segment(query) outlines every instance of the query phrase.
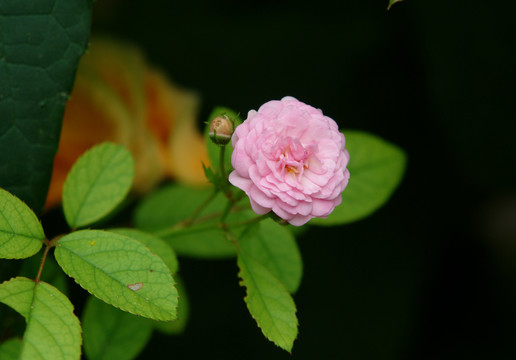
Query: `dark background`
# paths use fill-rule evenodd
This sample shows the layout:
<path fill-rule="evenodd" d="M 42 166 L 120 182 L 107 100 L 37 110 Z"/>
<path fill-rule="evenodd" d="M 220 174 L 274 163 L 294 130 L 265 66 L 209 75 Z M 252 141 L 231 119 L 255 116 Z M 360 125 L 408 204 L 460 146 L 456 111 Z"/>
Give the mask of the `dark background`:
<path fill-rule="evenodd" d="M 389 203 L 371 217 L 351 225 L 332 228 L 312 228 L 298 239 L 305 262 L 303 283 L 295 296 L 301 328 L 291 356 L 265 339 L 246 310 L 234 261 L 206 261 L 182 259 L 181 270 L 191 300 L 191 318 L 185 334 L 176 338 L 156 334 L 140 359 L 389 359 L 515 359 L 516 311 L 516 233 L 515 108 L 514 4 L 494 1 L 425 1 L 407 0 L 386 11 L 387 1 L 201 0 L 178 1 L 100 0 L 94 6 L 93 33 L 112 34 L 141 46 L 150 62 L 165 71 L 175 83 L 198 91 L 203 100 L 200 121 L 217 105 L 228 106 L 244 114 L 267 101 L 290 95 L 319 108 L 343 127 L 370 131 L 404 148 L 409 158 L 406 176 Z"/>

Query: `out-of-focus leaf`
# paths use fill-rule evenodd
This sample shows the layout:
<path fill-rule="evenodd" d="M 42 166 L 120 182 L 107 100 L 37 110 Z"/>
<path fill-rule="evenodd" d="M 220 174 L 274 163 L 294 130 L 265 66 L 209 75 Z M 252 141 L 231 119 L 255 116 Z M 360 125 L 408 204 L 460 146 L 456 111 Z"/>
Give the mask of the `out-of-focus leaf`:
<path fill-rule="evenodd" d="M 106 142 L 95 146 L 82 155 L 73 166 L 65 182 L 63 192 L 63 208 L 67 222 L 72 228 L 76 228 L 91 224 L 107 215 L 120 204 L 129 191 L 134 175 L 134 161 L 130 153 L 124 146 Z"/>
<path fill-rule="evenodd" d="M 213 194 L 213 190 L 208 188 L 194 188 L 183 185 L 172 184 L 159 189 L 148 196 L 140 203 L 135 212 L 133 220 L 136 227 L 142 230 L 152 232 L 169 228 L 186 219 L 207 199 Z M 205 211 L 198 216 L 202 216 L 208 212 Z"/>
<path fill-rule="evenodd" d="M 87 301 L 82 317 L 84 344 L 84 348 L 88 359 L 101 360 L 130 360 L 135 358 L 143 349 L 149 340 L 151 336 L 153 328 L 153 323 L 151 320 L 128 313 L 115 308 L 92 296 L 90 296 Z"/>
<path fill-rule="evenodd" d="M 153 233 L 161 237 L 175 250 L 178 255 L 205 258 L 222 258 L 235 256 L 235 247 L 227 239 L 223 231 L 215 226 L 225 206 L 227 201 L 223 194 L 218 194 L 205 208 L 199 215 L 197 219 L 205 221 L 161 236 L 160 234 L 188 218 L 205 201 L 213 194 L 213 189 L 198 189 L 175 184 L 163 188 L 148 196 L 137 208 L 134 217 L 134 223 L 137 228 Z M 257 215 L 250 211 L 231 212 L 227 219 L 228 223 L 243 221 Z M 243 200 L 241 206 L 246 206 Z"/>
<path fill-rule="evenodd" d="M 296 315 L 296 308 L 295 303 L 283 284 L 266 268 L 244 251 L 240 251 L 238 255 L 238 264 L 240 271 L 241 285 L 246 287 L 247 295 L 244 299 L 251 314 L 266 337 L 278 346 L 285 350 L 290 352 L 293 346 L 293 343 L 297 336 L 298 328 L 298 321 Z"/>
<path fill-rule="evenodd" d="M 26 319 L 27 325 L 23 339 L 20 360 L 71 360 L 80 358 L 81 336 L 80 322 L 73 312 L 73 306 L 65 295 L 52 286 L 44 282 L 36 283 L 32 280 L 20 276 L 0 284 L 0 301 L 17 311 Z"/>
<path fill-rule="evenodd" d="M 156 255 L 152 254 L 148 248 L 139 242 L 126 236 L 106 231 L 92 230 L 84 230 L 74 232 L 59 239 L 55 252 L 55 257 L 58 263 L 64 271 L 85 289 L 105 302 L 128 312 L 157 320 L 172 320 L 176 319 L 177 293 L 170 271 L 165 263 Z"/>
<path fill-rule="evenodd" d="M 348 223 L 359 220 L 369 215 L 385 204 L 399 184 L 404 174 L 406 162 L 406 155 L 400 148 L 378 137 L 368 133 L 359 131 L 345 131 L 346 141 L 346 147 L 350 155 L 350 160 L 348 167 L 350 174 L 349 183 L 342 194 L 342 203 L 329 215 L 328 219 L 314 218 L 309 222 L 313 225 L 335 225 Z"/>
<path fill-rule="evenodd" d="M 12 338 L 1 344 L 0 345 L 0 360 L 19 360 L 19 357 L 21 352 L 22 340 L 17 338 Z"/>
<path fill-rule="evenodd" d="M 248 255 L 268 269 L 275 277 L 283 283 L 289 292 L 294 293 L 297 289 L 301 281 L 302 273 L 302 262 L 300 252 L 294 237 L 288 229 L 270 219 L 267 219 L 253 226 L 240 237 L 238 242 L 242 250 Z"/>
<path fill-rule="evenodd" d="M 216 226 L 218 220 L 214 219 L 198 225 L 193 225 L 189 227 L 162 237 L 179 255 L 198 258 L 223 258 L 234 257 L 236 253 L 236 248 L 227 237 L 223 230 Z M 250 219 L 256 215 L 251 210 L 233 213 L 228 216 L 227 221 L 236 223 Z M 243 228 L 228 229 L 236 238 L 242 232 Z"/>
<path fill-rule="evenodd" d="M 175 274 L 176 286 L 179 296 L 177 315 L 177 320 L 165 322 L 161 321 L 154 321 L 154 325 L 155 329 L 161 332 L 166 334 L 171 335 L 181 334 L 184 330 L 187 324 L 189 316 L 189 303 L 188 296 L 182 282 L 181 278 L 176 275 Z"/>
<path fill-rule="evenodd" d="M 15 259 L 26 258 L 31 256 L 38 252 L 42 246 L 45 235 L 42 227 L 38 219 L 32 210 L 24 203 L 19 199 L 8 192 L 0 188 L 0 258 Z"/>
<path fill-rule="evenodd" d="M 91 0 L 1 0 L 0 5 L 0 176 L 0 186 L 15 194 L 37 212 L 43 208 L 51 174 L 53 160 L 57 149 L 62 119 L 66 102 L 72 89 L 78 61 L 85 51 L 88 43 L 91 18 Z"/>

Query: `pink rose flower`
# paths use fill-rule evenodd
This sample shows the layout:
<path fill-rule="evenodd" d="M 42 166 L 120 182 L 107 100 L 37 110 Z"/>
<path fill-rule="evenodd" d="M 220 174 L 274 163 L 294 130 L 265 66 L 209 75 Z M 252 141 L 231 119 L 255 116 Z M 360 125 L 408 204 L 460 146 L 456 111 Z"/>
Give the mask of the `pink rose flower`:
<path fill-rule="evenodd" d="M 299 227 L 314 217 L 327 217 L 342 200 L 341 194 L 348 182 L 350 174 L 346 167 L 349 160 L 349 154 L 345 147 L 345 137 L 339 130 L 335 121 L 323 115 L 322 111 L 299 101 L 292 97 L 285 97 L 280 101 L 270 101 L 261 106 L 258 111 L 250 110 L 247 119 L 237 127 L 232 137 L 233 152 L 232 157 L 232 164 L 234 168 L 229 177 L 229 181 L 248 195 L 253 209 L 258 214 L 264 214 L 272 210 L 276 215 Z"/>

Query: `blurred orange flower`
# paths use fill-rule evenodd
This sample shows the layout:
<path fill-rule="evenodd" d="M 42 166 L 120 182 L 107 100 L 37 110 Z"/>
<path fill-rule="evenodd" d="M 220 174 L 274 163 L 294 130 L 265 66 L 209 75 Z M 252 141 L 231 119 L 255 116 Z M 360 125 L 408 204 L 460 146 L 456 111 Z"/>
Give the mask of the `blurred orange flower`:
<path fill-rule="evenodd" d="M 46 204 L 47 209 L 61 203 L 61 193 L 65 178 L 76 159 L 85 151 L 99 142 L 111 141 L 125 145 L 132 153 L 135 159 L 136 169 L 133 191 L 144 194 L 165 177 L 172 177 L 177 180 L 195 185 L 207 184 L 201 163 L 209 164 L 203 137 L 196 127 L 197 112 L 199 100 L 194 94 L 171 84 L 163 74 L 147 64 L 141 52 L 134 46 L 107 38 L 97 38 L 92 40 L 89 51 L 82 59 L 79 66 L 73 92 L 66 106 L 58 152 L 55 157 L 52 178 Z"/>

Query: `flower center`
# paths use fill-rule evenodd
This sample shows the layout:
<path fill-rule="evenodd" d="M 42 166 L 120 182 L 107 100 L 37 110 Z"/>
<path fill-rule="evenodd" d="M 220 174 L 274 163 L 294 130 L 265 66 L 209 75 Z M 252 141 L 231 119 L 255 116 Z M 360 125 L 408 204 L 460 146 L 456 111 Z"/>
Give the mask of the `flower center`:
<path fill-rule="evenodd" d="M 275 156 L 280 171 L 286 171 L 291 174 L 301 177 L 304 171 L 309 168 L 309 161 L 312 155 L 317 152 L 317 145 L 313 144 L 305 146 L 302 145 L 298 138 L 288 136 L 278 139 L 276 145 L 276 152 Z"/>

